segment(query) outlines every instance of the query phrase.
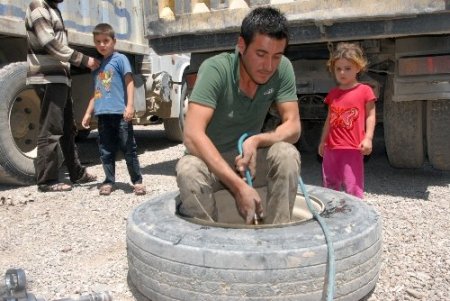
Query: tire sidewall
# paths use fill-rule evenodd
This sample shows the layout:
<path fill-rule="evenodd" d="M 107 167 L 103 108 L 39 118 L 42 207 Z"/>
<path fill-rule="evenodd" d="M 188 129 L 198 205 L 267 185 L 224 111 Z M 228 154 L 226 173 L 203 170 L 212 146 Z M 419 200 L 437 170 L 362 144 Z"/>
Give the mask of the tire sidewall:
<path fill-rule="evenodd" d="M 184 270 L 180 287 L 203 281 L 208 283 L 213 275 L 219 274 L 227 279 L 243 276 L 249 283 L 253 283 L 253 275 L 266 275 L 265 281 L 268 286 L 280 281 L 278 277 L 287 277 L 293 273 L 306 281 L 323 282 L 328 251 L 322 228 L 315 220 L 288 226 L 254 229 L 243 229 L 211 227 L 186 221 L 175 214 L 175 200 L 179 192 L 171 192 L 143 203 L 130 214 L 127 225 L 127 245 L 130 277 L 137 288 L 153 300 L 178 300 L 176 296 L 184 291 L 176 285 L 167 291 L 159 291 L 159 286 L 166 275 L 172 275 L 173 271 Z M 339 284 L 341 297 L 337 300 L 358 300 L 367 294 L 375 286 L 379 270 L 379 258 L 381 254 L 381 218 L 371 206 L 361 200 L 346 194 L 315 186 L 306 186 L 309 194 L 323 201 L 325 205 L 325 211 L 321 214 L 327 225 L 334 247 L 334 255 L 336 259 L 337 273 L 341 279 Z M 227 292 L 223 295 L 219 294 L 217 300 L 232 300 Z M 186 300 L 196 300 L 200 295 L 185 295 Z M 271 300 L 272 297 L 264 295 L 260 300 Z M 228 286 L 227 280 L 215 280 Z M 281 293 L 290 295 L 290 289 Z M 285 300 L 297 300 L 288 296 Z M 209 297 L 205 300 L 215 300 Z M 211 296 L 215 294 L 212 289 Z M 319 300 L 315 298 L 306 300 Z M 302 298 L 310 293 L 305 293 Z"/>
<path fill-rule="evenodd" d="M 314 219 L 300 224 L 281 227 L 257 229 L 239 229 L 212 227 L 192 223 L 181 218 L 175 214 L 175 202 L 178 192 L 171 192 L 142 204 L 132 213 L 129 219 L 128 230 L 129 240 L 145 242 L 143 246 L 149 253 L 162 254 L 172 260 L 177 260 L 192 264 L 202 264 L 205 258 L 197 258 L 198 252 L 205 253 L 210 252 L 212 267 L 227 268 L 241 268 L 243 263 L 236 259 L 241 256 L 242 261 L 248 262 L 249 254 L 253 254 L 257 257 L 264 256 L 265 268 L 288 268 L 279 265 L 284 263 L 285 256 L 294 252 L 309 258 L 304 263 L 308 265 L 322 263 L 327 251 L 322 228 Z M 336 252 L 342 252 L 342 256 L 347 256 L 345 246 L 349 240 L 355 240 L 358 235 L 365 234 L 367 227 L 371 231 L 375 231 L 376 221 L 379 217 L 371 207 L 360 200 L 349 195 L 318 187 L 309 187 L 310 193 L 318 198 L 327 200 L 325 204 L 326 208 L 323 216 L 329 228 L 334 241 Z M 377 237 L 363 242 L 367 247 L 373 244 Z M 178 246 L 168 251 L 167 244 Z M 259 266 L 261 258 L 255 260 L 255 266 Z M 313 251 L 318 256 L 305 256 Z M 351 225 L 351 231 L 345 229 Z M 242 241 L 246 242 L 243 246 Z"/>

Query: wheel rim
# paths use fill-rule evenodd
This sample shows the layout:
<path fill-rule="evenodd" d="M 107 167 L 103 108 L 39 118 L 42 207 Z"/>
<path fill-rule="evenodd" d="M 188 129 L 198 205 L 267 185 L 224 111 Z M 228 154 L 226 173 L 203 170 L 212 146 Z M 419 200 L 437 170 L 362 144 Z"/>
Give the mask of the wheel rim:
<path fill-rule="evenodd" d="M 177 212 L 176 215 L 183 219 L 193 223 L 211 227 L 231 228 L 236 229 L 252 229 L 273 228 L 277 228 L 291 226 L 300 224 L 308 221 L 313 219 L 313 215 L 309 210 L 304 195 L 300 194 L 297 194 L 292 214 L 292 221 L 288 223 L 278 224 L 266 224 L 262 223 L 255 225 L 247 225 L 244 223 L 237 223 L 222 221 L 224 222 L 216 222 L 204 220 L 199 219 L 190 217 L 182 216 Z M 325 205 L 323 201 L 315 196 L 309 196 L 311 204 L 314 208 L 317 213 L 319 214 L 323 213 L 325 209 Z"/>
<path fill-rule="evenodd" d="M 40 100 L 39 98 L 33 89 L 25 89 L 18 93 L 13 102 L 10 110 L 10 114 L 9 118 L 11 134 L 17 147 L 24 156 L 31 158 L 35 158 L 37 154 L 37 139 L 39 130 Z"/>

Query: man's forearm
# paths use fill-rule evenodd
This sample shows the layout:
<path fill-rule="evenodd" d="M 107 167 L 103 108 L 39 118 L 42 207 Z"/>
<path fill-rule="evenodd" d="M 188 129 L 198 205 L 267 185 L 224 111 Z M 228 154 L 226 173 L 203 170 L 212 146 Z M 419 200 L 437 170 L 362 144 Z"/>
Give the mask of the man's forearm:
<path fill-rule="evenodd" d="M 254 136 L 252 138 L 257 140 L 258 148 L 267 147 L 272 145 L 276 143 L 276 142 L 280 142 L 285 141 L 283 142 L 293 143 L 297 142 L 300 136 L 301 130 L 300 122 L 297 123 L 293 122 L 288 122 L 280 124 L 274 131 L 261 133 Z"/>
<path fill-rule="evenodd" d="M 239 190 L 240 185 L 246 184 L 241 178 L 230 166 L 225 160 L 222 156 L 209 138 L 205 135 L 200 136 L 193 139 L 185 136 L 185 144 L 190 154 L 194 155 L 198 157 L 203 160 L 213 174 L 234 194 Z"/>
<path fill-rule="evenodd" d="M 293 143 L 297 142 L 300 136 L 301 128 L 300 118 L 298 104 L 296 101 L 289 101 L 277 105 L 277 109 L 281 119 L 281 124 L 276 127 L 274 131 L 262 133 L 255 136 L 256 137 L 250 137 L 257 141 L 257 148 L 268 147 L 278 142 L 283 142 Z"/>

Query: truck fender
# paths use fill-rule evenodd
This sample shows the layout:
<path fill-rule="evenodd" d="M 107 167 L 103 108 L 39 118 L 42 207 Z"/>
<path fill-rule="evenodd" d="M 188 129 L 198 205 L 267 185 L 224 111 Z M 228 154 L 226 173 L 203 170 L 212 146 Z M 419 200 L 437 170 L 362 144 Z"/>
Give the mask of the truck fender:
<path fill-rule="evenodd" d="M 182 94 L 183 86 L 185 82 L 184 75 L 190 64 L 190 58 L 185 55 L 175 55 L 175 66 L 174 73 L 170 76 L 172 76 L 172 88 L 170 91 L 170 96 L 173 101 L 172 105 L 171 114 L 170 116 L 173 117 L 178 118 L 183 109 L 185 99 L 183 99 L 187 96 Z"/>
<path fill-rule="evenodd" d="M 170 113 L 168 118 L 163 118 L 163 121 L 166 135 L 168 139 L 177 142 L 183 142 L 184 117 L 186 112 L 188 99 L 189 94 L 185 77 L 185 73 L 190 64 L 190 56 L 185 54 L 181 54 L 179 55 L 173 55 L 171 59 L 172 64 L 170 65 L 174 68 L 171 69 L 169 88 L 165 91 L 169 91 L 169 96 L 171 103 Z"/>

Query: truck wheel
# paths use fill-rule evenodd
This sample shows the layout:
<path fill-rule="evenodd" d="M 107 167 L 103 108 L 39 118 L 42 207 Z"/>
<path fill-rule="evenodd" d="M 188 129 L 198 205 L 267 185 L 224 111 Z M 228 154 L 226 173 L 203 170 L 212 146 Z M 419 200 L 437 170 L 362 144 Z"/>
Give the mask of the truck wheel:
<path fill-rule="evenodd" d="M 169 140 L 177 142 L 183 142 L 183 134 L 185 114 L 186 114 L 188 101 L 187 90 L 187 85 L 184 81 L 182 88 L 180 99 L 180 112 L 178 118 L 167 118 L 163 120 L 164 127 L 166 136 Z"/>
<path fill-rule="evenodd" d="M 422 109 L 422 101 L 394 102 L 392 99 L 394 93 L 393 86 L 393 77 L 389 75 L 385 89 L 383 113 L 384 135 L 386 150 L 390 164 L 395 167 L 402 168 L 420 168 L 424 162 L 424 156 Z"/>
<path fill-rule="evenodd" d="M 439 100 L 435 101 L 427 101 L 427 143 L 428 157 L 430 162 L 434 168 L 442 170 L 450 170 L 450 104 L 450 100 Z"/>
<path fill-rule="evenodd" d="M 320 140 L 323 128 L 323 121 L 313 121 L 307 120 L 302 122 L 302 126 L 300 139 L 298 140 L 297 145 L 298 149 L 303 152 L 312 153 L 318 153 L 318 147 L 320 143 Z"/>
<path fill-rule="evenodd" d="M 26 62 L 11 63 L 0 70 L 0 91 L 2 91 L 0 106 L 0 182 L 4 183 L 21 184 L 30 184 L 35 182 L 35 170 L 33 161 L 36 156 L 36 149 L 39 126 L 40 104 L 40 99 L 31 87 L 26 85 L 26 77 L 27 67 Z"/>
<path fill-rule="evenodd" d="M 135 287 L 145 296 L 153 301 L 168 300 L 204 301 L 279 300 L 289 301 L 308 300 L 323 300 L 327 265 L 327 247 L 321 227 L 316 221 L 312 220 L 295 224 L 274 226 L 266 228 L 224 228 L 189 222 L 175 214 L 175 202 L 178 192 L 173 192 L 155 198 L 141 204 L 129 215 L 127 226 L 127 251 L 130 278 Z M 381 250 L 381 218 L 372 207 L 358 199 L 343 193 L 319 187 L 307 186 L 308 192 L 326 205 L 322 214 L 330 230 L 335 250 L 336 266 L 336 290 L 334 300 L 353 301 L 362 299 L 374 289 L 379 274 Z"/>

